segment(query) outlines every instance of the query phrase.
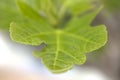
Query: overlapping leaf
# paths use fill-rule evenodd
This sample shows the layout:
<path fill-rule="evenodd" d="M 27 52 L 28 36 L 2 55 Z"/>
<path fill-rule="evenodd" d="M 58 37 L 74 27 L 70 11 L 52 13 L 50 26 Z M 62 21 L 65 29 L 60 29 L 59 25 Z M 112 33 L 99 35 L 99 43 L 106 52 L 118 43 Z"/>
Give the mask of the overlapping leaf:
<path fill-rule="evenodd" d="M 17 20 L 19 18 L 20 20 L 19 14 L 16 8 L 15 1 L 13 0 L 0 0 L 0 28 L 3 29 L 8 30 L 10 22 L 13 20 Z"/>
<path fill-rule="evenodd" d="M 28 5 L 20 1 L 19 0 L 18 4 L 22 12 L 25 16 L 27 18 L 23 18 L 23 21 L 19 22 L 16 21 L 16 22 L 11 23 L 10 31 L 11 33 L 11 37 L 14 41 L 25 44 L 32 45 L 40 45 L 41 43 L 45 43 L 46 45 L 46 46 L 43 50 L 34 52 L 34 55 L 41 59 L 42 61 L 52 72 L 57 73 L 66 71 L 73 67 L 74 64 L 82 64 L 85 62 L 86 58 L 85 53 L 87 53 L 97 49 L 101 47 L 106 43 L 107 35 L 106 29 L 104 25 L 100 25 L 95 27 L 91 27 L 90 24 L 91 22 L 100 10 L 102 8 L 98 8 L 98 9 L 91 12 L 80 17 L 76 16 L 74 16 L 65 24 L 64 28 L 60 29 L 55 29 L 50 25 L 48 21 L 40 15 Z M 33 15 L 33 16 L 30 15 L 34 14 Z M 26 9 L 27 8 L 29 9 Z"/>
<path fill-rule="evenodd" d="M 16 0 L 0 0 L 0 29 L 4 30 L 8 30 L 11 22 L 14 21 L 20 21 L 21 20 L 21 16 L 19 11 L 16 5 Z M 39 8 L 39 7 L 36 3 L 40 0 L 21 0 L 29 4 L 31 4 L 31 6 L 35 8 L 37 11 Z"/>
<path fill-rule="evenodd" d="M 95 1 L 92 0 L 60 0 L 63 5 L 63 8 L 67 8 L 69 12 L 70 11 L 72 14 L 73 15 L 78 15 L 85 12 L 86 11 L 91 9 L 95 7 L 95 5 L 90 5 L 93 4 L 91 3 Z"/>

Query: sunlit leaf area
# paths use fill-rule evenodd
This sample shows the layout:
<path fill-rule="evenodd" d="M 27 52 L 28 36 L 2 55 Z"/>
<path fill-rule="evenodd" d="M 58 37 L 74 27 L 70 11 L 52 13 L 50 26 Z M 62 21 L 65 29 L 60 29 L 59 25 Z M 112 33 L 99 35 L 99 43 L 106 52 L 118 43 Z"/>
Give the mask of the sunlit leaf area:
<path fill-rule="evenodd" d="M 120 58 L 119 51 L 119 30 L 120 22 L 119 24 L 120 18 L 120 1 L 116 0 L 110 0 L 112 1 L 106 0 L 0 0 L 0 79 L 5 80 L 45 80 L 119 80 L 120 66 L 119 62 Z M 3 77 L 7 75 L 9 77 Z"/>

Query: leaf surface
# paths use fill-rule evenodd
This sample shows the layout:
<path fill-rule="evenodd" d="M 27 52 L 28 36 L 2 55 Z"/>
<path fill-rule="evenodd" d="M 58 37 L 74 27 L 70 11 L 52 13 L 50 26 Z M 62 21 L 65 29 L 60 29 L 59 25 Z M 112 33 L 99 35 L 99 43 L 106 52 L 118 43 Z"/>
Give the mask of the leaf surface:
<path fill-rule="evenodd" d="M 16 7 L 15 0 L 0 0 L 0 29 L 8 30 L 9 29 L 9 25 L 11 21 L 17 20 L 20 19 L 20 16 L 18 11 Z"/>
<path fill-rule="evenodd" d="M 9 31 L 7 30 L 9 30 L 10 23 L 13 21 L 20 21 L 22 16 L 21 15 L 18 8 L 17 8 L 16 4 L 16 0 L 0 0 L 0 29 L 5 30 Z M 35 7 L 35 4 L 40 0 L 21 0 L 25 2 L 32 7 L 34 7 L 35 10 L 38 10 L 39 8 L 37 4 Z"/>
<path fill-rule="evenodd" d="M 67 8 L 69 12 L 73 15 L 78 15 L 84 13 L 84 12 L 92 9 L 96 6 L 95 5 L 91 5 L 93 1 L 94 0 L 60 0 L 63 5 L 63 8 Z"/>
<path fill-rule="evenodd" d="M 37 15 L 38 17 L 37 19 L 41 19 L 37 21 L 36 21 L 36 16 L 37 12 L 32 12 L 34 11 L 33 9 L 29 7 L 28 12 L 23 9 L 27 5 L 21 2 L 19 6 L 20 7 L 22 11 L 20 11 L 26 15 L 27 13 L 30 18 L 30 15 L 34 15 L 35 17 L 33 18 L 34 17 L 27 19 L 29 18 L 23 18 L 23 21 L 19 22 L 16 21 L 16 22 L 11 23 L 10 32 L 11 38 L 15 41 L 23 44 L 32 45 L 40 45 L 41 43 L 45 43 L 46 45 L 46 47 L 42 50 L 33 52 L 34 55 L 42 60 L 43 64 L 45 64 L 48 69 L 52 71 L 50 72 L 57 73 L 58 73 L 66 71 L 72 68 L 74 64 L 79 64 L 77 65 L 83 64 L 86 60 L 86 54 L 84 53 L 88 53 L 97 49 L 101 47 L 106 44 L 107 38 L 107 33 L 106 29 L 104 25 L 100 25 L 95 27 L 91 27 L 90 24 L 101 8 L 98 8 L 98 9 L 91 12 L 80 17 L 75 16 L 70 19 L 65 25 L 64 28 L 60 29 L 59 28 L 57 29 L 53 28 L 47 21 L 48 20 L 44 20 L 41 16 Z M 30 13 L 30 14 L 28 13 L 29 11 Z"/>

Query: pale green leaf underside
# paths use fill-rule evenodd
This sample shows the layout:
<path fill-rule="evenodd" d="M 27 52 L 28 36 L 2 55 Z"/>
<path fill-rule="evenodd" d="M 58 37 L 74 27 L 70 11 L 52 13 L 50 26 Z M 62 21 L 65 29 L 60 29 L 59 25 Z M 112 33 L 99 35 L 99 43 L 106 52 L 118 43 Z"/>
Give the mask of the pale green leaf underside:
<path fill-rule="evenodd" d="M 42 61 L 52 72 L 57 73 L 69 70 L 75 64 L 82 64 L 85 62 L 86 58 L 85 54 L 83 53 L 87 53 L 97 49 L 101 47 L 106 43 L 107 39 L 107 34 L 105 26 L 103 25 L 98 26 L 94 27 L 89 26 L 91 22 L 96 15 L 100 10 L 99 8 L 98 10 L 94 11 L 79 18 L 77 17 L 72 18 L 65 26 L 64 29 L 57 30 L 52 27 L 46 22 L 43 23 L 34 21 L 35 20 L 23 20 L 23 22 L 15 22 L 11 23 L 11 27 L 10 30 L 12 39 L 17 42 L 30 45 L 39 45 L 44 42 L 47 45 L 43 50 L 34 52 L 34 55 L 41 59 Z"/>

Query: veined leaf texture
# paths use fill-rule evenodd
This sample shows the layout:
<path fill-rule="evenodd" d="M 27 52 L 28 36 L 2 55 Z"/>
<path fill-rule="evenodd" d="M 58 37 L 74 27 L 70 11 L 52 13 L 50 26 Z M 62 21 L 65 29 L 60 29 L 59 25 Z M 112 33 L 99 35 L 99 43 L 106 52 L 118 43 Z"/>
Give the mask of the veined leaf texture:
<path fill-rule="evenodd" d="M 46 46 L 43 50 L 38 51 L 34 51 L 33 53 L 37 58 L 41 59 L 42 63 L 52 72 L 55 73 L 59 73 L 64 72 L 72 68 L 75 64 L 79 65 L 83 64 L 86 60 L 86 53 L 88 53 L 97 49 L 105 45 L 105 44 L 107 40 L 107 34 L 106 27 L 103 25 L 99 25 L 95 27 L 91 27 L 90 24 L 97 14 L 98 14 L 102 7 L 101 6 L 97 8 L 96 8 L 90 12 L 80 16 L 78 15 L 93 8 L 92 4 L 89 3 L 89 0 L 74 0 L 76 1 L 70 0 L 58 0 L 54 1 L 50 0 L 39 0 L 41 5 L 39 7 L 39 11 L 31 6 L 25 2 L 18 0 L 17 4 L 23 16 L 21 21 L 13 21 L 10 26 L 10 33 L 12 40 L 13 40 L 19 43 L 30 45 L 37 46 L 45 42 Z M 61 20 L 64 20 L 66 15 L 69 15 L 70 17 L 69 19 L 65 20 L 65 22 Z M 85 3 L 82 5 L 77 6 L 79 5 L 77 4 L 82 4 L 80 3 Z M 79 7 L 83 7 L 84 8 L 79 8 Z"/>

